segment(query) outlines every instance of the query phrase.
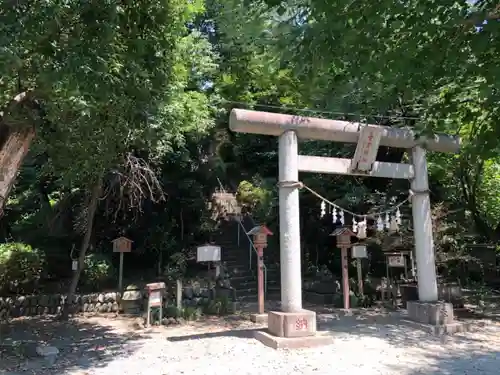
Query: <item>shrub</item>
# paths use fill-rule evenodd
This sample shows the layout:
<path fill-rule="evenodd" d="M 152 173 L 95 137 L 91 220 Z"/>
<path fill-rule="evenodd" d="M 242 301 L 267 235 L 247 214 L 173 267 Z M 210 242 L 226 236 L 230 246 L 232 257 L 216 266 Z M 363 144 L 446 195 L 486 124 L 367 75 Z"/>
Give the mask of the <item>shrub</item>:
<path fill-rule="evenodd" d="M 178 318 L 182 316 L 182 309 L 179 309 L 175 306 L 174 306 L 171 305 L 166 307 L 163 313 L 165 317 L 170 318 Z"/>
<path fill-rule="evenodd" d="M 181 317 L 186 320 L 189 321 L 194 321 L 198 319 L 202 316 L 202 312 L 200 308 L 192 306 L 187 306 L 182 309 L 181 313 Z"/>
<path fill-rule="evenodd" d="M 230 313 L 231 313 L 231 302 L 229 298 L 223 297 L 219 297 L 214 300 L 210 300 L 204 307 L 204 313 L 208 315 L 226 315 Z"/>
<path fill-rule="evenodd" d="M 82 277 L 82 281 L 84 285 L 94 288 L 99 288 L 106 285 L 113 279 L 116 274 L 116 271 L 110 259 L 106 256 L 102 254 L 93 253 L 86 256 L 85 259 L 85 266 Z"/>
<path fill-rule="evenodd" d="M 248 181 L 242 181 L 239 185 L 237 190 L 236 197 L 238 203 L 248 211 L 259 221 L 268 221 L 270 216 L 271 216 L 276 205 L 276 191 L 266 187 L 264 181 L 258 181 L 254 184 Z"/>
<path fill-rule="evenodd" d="M 38 283 L 44 272 L 45 260 L 44 254 L 37 249 L 34 249 L 28 244 L 13 242 L 15 243 L 8 243 L 0 244 L 0 291 L 11 293 L 31 293 L 35 290 Z"/>

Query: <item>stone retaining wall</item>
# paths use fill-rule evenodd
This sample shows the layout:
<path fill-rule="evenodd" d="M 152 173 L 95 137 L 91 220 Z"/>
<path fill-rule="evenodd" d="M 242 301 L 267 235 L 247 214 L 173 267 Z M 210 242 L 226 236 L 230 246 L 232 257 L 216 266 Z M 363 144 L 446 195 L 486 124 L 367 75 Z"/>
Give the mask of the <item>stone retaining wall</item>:
<path fill-rule="evenodd" d="M 134 304 L 137 313 L 144 310 L 147 295 L 142 287 L 126 289 L 123 295 L 117 292 L 99 293 L 80 295 L 75 295 L 70 306 L 70 313 L 81 313 L 88 312 L 99 313 L 118 312 L 122 309 L 126 312 L 131 312 L 130 306 Z M 11 297 L 0 297 L 0 324 L 10 319 L 24 316 L 47 315 L 60 313 L 68 295 L 60 294 L 52 294 L 50 295 L 34 295 Z M 216 298 L 226 298 L 230 300 L 235 300 L 235 291 L 228 285 L 220 285 L 202 280 L 189 280 L 183 284 L 182 306 L 187 307 L 194 307 L 201 306 Z M 175 287 L 168 286 L 164 298 L 165 307 L 169 305 L 175 305 Z"/>
<path fill-rule="evenodd" d="M 57 294 L 51 295 L 35 295 L 12 297 L 0 297 L 0 322 L 4 322 L 10 318 L 49 314 L 56 314 L 60 312 L 67 298 L 67 295 Z M 121 297 L 120 293 L 110 292 L 112 293 L 96 293 L 84 295 L 75 295 L 70 305 L 70 311 L 73 313 L 90 312 L 118 312 L 120 299 Z"/>

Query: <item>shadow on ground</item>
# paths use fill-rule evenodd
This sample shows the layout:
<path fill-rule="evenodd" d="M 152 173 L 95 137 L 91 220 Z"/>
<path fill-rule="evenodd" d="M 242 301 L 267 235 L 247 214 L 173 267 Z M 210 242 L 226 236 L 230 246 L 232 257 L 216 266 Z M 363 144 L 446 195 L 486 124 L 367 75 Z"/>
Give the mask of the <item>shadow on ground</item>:
<path fill-rule="evenodd" d="M 424 330 L 416 324 L 413 324 L 406 319 L 406 316 L 399 312 L 377 311 L 367 309 L 356 311 L 353 315 L 347 316 L 341 312 L 334 312 L 318 315 L 317 319 L 318 323 L 318 331 L 328 331 L 335 337 L 340 338 L 349 336 L 352 338 L 357 336 L 361 338 L 371 337 L 372 338 L 382 340 L 390 345 L 401 348 L 404 347 L 419 346 L 429 344 L 445 344 L 454 338 L 454 336 L 442 335 L 444 336 L 435 336 Z M 467 335 L 461 335 L 460 339 L 462 343 L 471 343 L 479 341 L 475 338 Z"/>
<path fill-rule="evenodd" d="M 500 351 L 490 350 L 479 351 L 475 350 L 462 350 L 451 354 L 429 354 L 426 359 L 427 362 L 425 366 L 414 369 L 404 365 L 394 365 L 390 366 L 392 371 L 407 375 L 489 375 L 494 375 L 499 373 L 500 361 Z"/>
<path fill-rule="evenodd" d="M 317 331 L 322 332 L 329 332 L 335 339 L 350 338 L 363 338 L 370 337 L 377 340 L 382 340 L 386 343 L 399 348 L 404 347 L 419 346 L 429 344 L 444 344 L 453 339 L 453 336 L 444 336 L 438 337 L 430 334 L 416 325 L 410 324 L 401 313 L 382 310 L 361 309 L 353 312 L 352 315 L 346 315 L 341 309 L 329 309 L 318 313 L 317 318 Z M 253 338 L 254 332 L 264 328 L 261 327 L 238 329 L 241 319 L 236 319 L 233 325 L 229 323 L 224 329 L 216 332 L 197 333 L 192 335 L 176 336 L 169 337 L 168 340 L 174 342 L 210 338 L 226 337 Z M 481 340 L 463 334 L 460 338 L 462 344 L 473 343 L 480 344 Z"/>
<path fill-rule="evenodd" d="M 121 333 L 109 326 L 105 326 L 80 320 L 71 320 L 67 322 L 57 321 L 52 317 L 30 317 L 32 318 L 17 319 L 0 327 L 0 374 L 13 375 L 29 373 L 40 375 L 49 374 L 86 374 L 85 370 L 103 366 L 120 355 L 126 355 L 135 351 L 138 346 L 137 341 L 142 338 L 139 334 L 131 333 Z M 40 344 L 46 344 L 55 347 L 60 351 L 53 364 L 37 355 L 36 348 Z"/>

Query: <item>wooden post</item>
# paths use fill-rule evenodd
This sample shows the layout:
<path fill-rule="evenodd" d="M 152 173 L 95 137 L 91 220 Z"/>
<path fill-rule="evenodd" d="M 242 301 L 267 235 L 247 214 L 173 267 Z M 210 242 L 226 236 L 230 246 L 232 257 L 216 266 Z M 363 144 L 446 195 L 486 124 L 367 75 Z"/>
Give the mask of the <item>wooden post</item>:
<path fill-rule="evenodd" d="M 119 265 L 119 269 L 118 288 L 121 293 L 123 290 L 123 272 L 124 252 L 131 252 L 131 245 L 133 241 L 127 238 L 122 236 L 122 237 L 117 238 L 112 241 L 113 245 L 113 252 L 120 252 Z"/>
<path fill-rule="evenodd" d="M 343 246 L 342 248 L 341 246 L 342 269 L 343 288 L 344 302 L 344 309 L 349 309 L 350 307 L 350 290 L 349 286 L 348 265 L 348 260 L 347 247 Z"/>
<path fill-rule="evenodd" d="M 264 268 L 263 261 L 263 249 L 262 245 L 257 245 L 258 257 L 258 313 L 260 314 L 264 314 L 264 283 L 263 266 Z"/>
<path fill-rule="evenodd" d="M 364 287 L 362 271 L 362 261 L 359 257 L 356 262 L 357 269 L 357 273 L 358 281 L 359 292 L 361 296 L 364 296 Z"/>
<path fill-rule="evenodd" d="M 258 314 L 264 314 L 265 308 L 265 291 L 264 268 L 263 252 L 267 245 L 267 236 L 274 234 L 264 225 L 260 225 L 251 229 L 246 235 L 253 235 L 253 242 L 255 247 L 257 251 L 257 263 L 258 293 Z"/>
<path fill-rule="evenodd" d="M 176 306 L 179 311 L 182 309 L 182 294 L 183 290 L 182 286 L 182 282 L 179 278 L 176 283 Z"/>
<path fill-rule="evenodd" d="M 120 292 L 122 292 L 123 284 L 123 269 L 124 253 L 122 252 L 120 252 L 119 269 L 119 279 L 118 288 Z"/>
<path fill-rule="evenodd" d="M 215 277 L 218 278 L 221 274 L 221 263 L 219 262 L 218 261 L 215 265 Z"/>

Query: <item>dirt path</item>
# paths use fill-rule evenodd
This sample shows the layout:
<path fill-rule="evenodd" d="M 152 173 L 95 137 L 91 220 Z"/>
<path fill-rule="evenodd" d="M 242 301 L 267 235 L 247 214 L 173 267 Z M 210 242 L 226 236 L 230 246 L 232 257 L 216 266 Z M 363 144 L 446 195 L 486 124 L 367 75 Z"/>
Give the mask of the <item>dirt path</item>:
<path fill-rule="evenodd" d="M 27 319 L 13 323 L 10 333 L 3 336 L 3 342 L 45 342 L 58 348 L 60 352 L 54 365 L 50 367 L 32 353 L 34 345 L 25 345 L 25 352 L 16 356 L 11 353 L 5 354 L 0 361 L 0 374 L 16 375 L 25 374 L 109 375 L 194 374 L 241 375 L 252 374 L 275 375 L 306 374 L 362 374 L 367 375 L 466 374 L 470 375 L 497 374 L 500 367 L 500 325 L 491 324 L 474 332 L 450 337 L 435 337 L 404 324 L 398 317 L 383 311 L 363 312 L 347 318 L 335 311 L 326 311 L 318 316 L 319 329 L 330 333 L 334 339 L 334 344 L 321 348 L 293 351 L 276 351 L 263 346 L 253 338 L 253 331 L 261 328 L 238 316 L 206 319 L 188 325 L 164 327 L 136 330 L 133 319 L 92 317 L 76 319 L 68 324 L 46 319 Z"/>

